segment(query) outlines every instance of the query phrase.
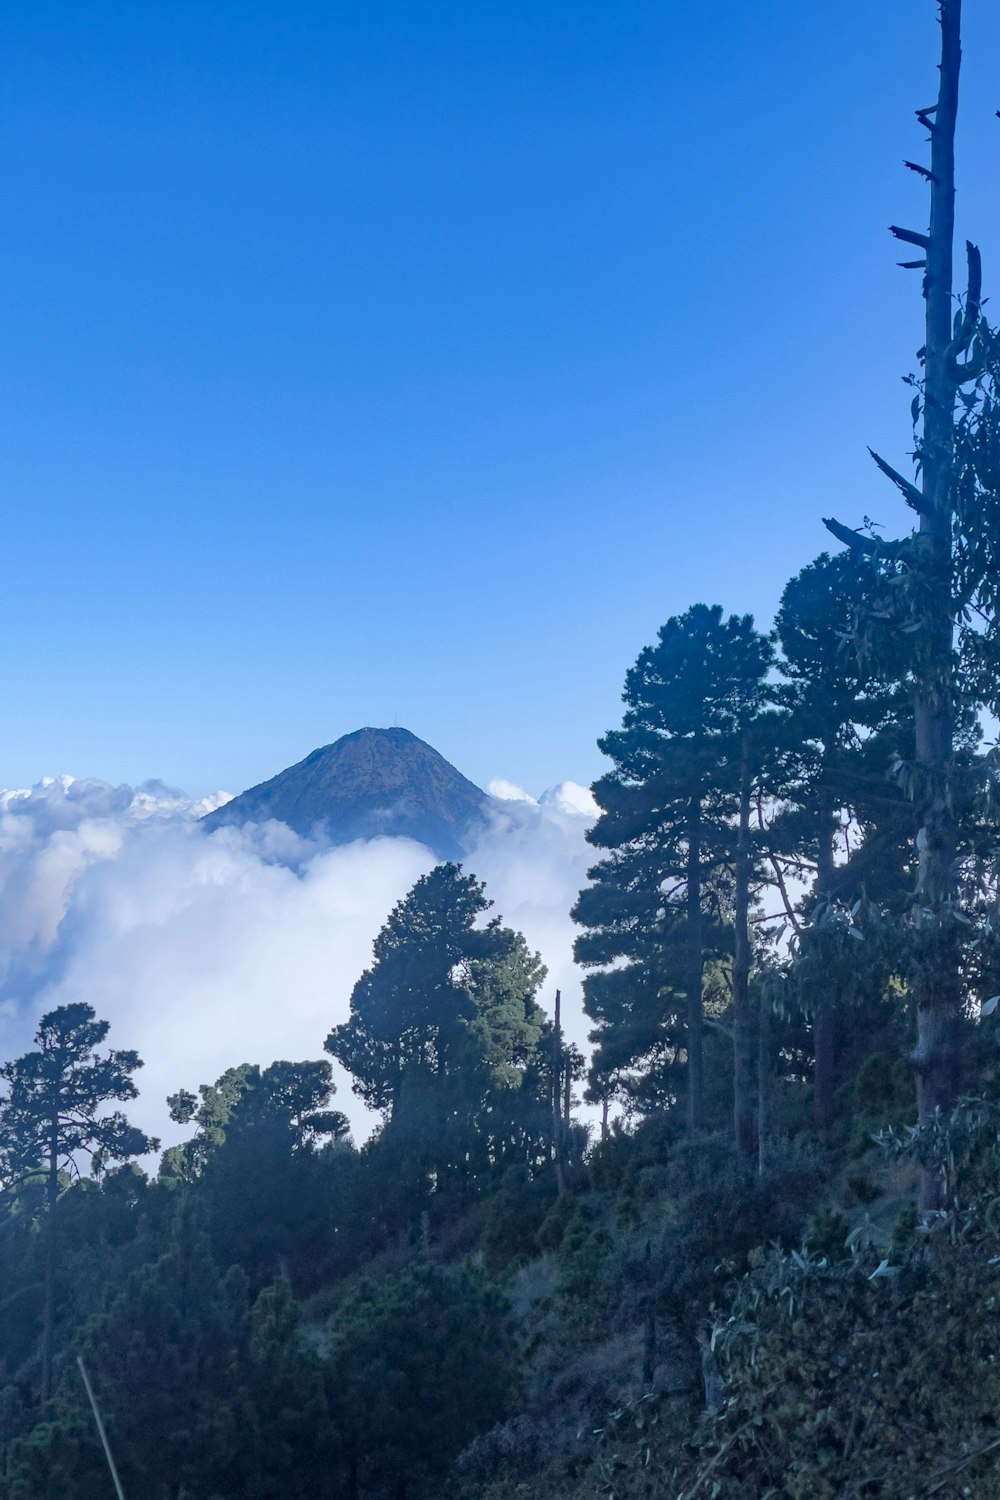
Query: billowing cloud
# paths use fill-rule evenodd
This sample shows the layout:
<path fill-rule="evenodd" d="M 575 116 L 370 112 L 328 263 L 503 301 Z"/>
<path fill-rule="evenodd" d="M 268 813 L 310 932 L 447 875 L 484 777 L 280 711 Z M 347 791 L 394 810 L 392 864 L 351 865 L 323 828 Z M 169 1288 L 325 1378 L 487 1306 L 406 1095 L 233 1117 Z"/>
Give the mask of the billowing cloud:
<path fill-rule="evenodd" d="M 235 1063 L 318 1057 L 330 1027 L 346 1017 L 352 985 L 370 961 L 372 941 L 391 908 L 435 861 L 429 850 L 409 840 L 381 838 L 333 848 L 302 838 L 280 823 L 205 831 L 197 820 L 226 796 L 195 803 L 157 782 L 133 788 L 63 777 L 26 791 L 0 792 L 0 1055 L 10 1057 L 29 1047 L 36 1017 L 60 1004 L 85 1001 L 112 1024 L 111 1044 L 136 1048 L 145 1061 L 134 1119 L 149 1130 L 175 1140 L 163 1102 L 169 1092 L 207 1082 Z M 572 962 L 573 927 L 568 914 L 594 856 L 583 837 L 594 815 L 587 791 L 567 782 L 536 801 L 505 782 L 506 796 L 493 801 L 489 825 L 463 864 L 482 879 L 504 922 L 521 930 L 550 968 L 542 1000 L 550 1007 L 556 986 L 562 989 L 568 1032 L 581 1043 L 587 1027 L 579 1006 L 579 976 Z M 337 1099 L 361 1134 L 368 1128 L 365 1114 L 342 1076 Z"/>
<path fill-rule="evenodd" d="M 537 805 L 537 800 L 519 786 L 502 777 L 495 777 L 488 782 L 485 789 L 493 798 L 503 801 L 513 801 Z"/>

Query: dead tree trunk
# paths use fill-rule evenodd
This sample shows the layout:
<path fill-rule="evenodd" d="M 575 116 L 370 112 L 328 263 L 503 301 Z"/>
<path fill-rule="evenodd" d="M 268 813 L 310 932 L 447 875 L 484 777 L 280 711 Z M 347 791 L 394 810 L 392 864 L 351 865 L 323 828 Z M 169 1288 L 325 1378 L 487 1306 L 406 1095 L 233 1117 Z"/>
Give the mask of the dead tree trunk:
<path fill-rule="evenodd" d="M 920 1118 L 951 1113 L 959 1091 L 962 999 L 959 936 L 955 916 L 958 894 L 958 834 L 952 800 L 956 695 L 953 528 L 955 517 L 955 407 L 960 386 L 976 378 L 974 360 L 962 362 L 980 322 L 981 261 L 976 247 L 967 243 L 969 278 L 963 315 L 953 323 L 954 151 L 961 56 L 961 0 L 938 0 L 942 42 L 937 104 L 916 113 L 930 137 L 930 167 L 906 163 L 929 182 L 930 222 L 927 234 L 891 226 L 896 238 L 919 249 L 922 258 L 900 264 L 924 270 L 925 330 L 921 408 L 922 429 L 918 449 L 920 488 L 873 455 L 919 517 L 919 530 L 909 541 L 892 544 L 891 553 L 903 563 L 908 624 L 914 644 L 913 664 L 915 741 L 911 783 L 917 815 L 917 882 L 912 910 L 913 944 L 912 992 L 917 1019 L 917 1039 L 913 1054 Z M 845 544 L 867 554 L 880 554 L 882 545 L 831 520 L 825 525 Z M 925 1182 L 925 1207 L 937 1207 L 936 1190 Z"/>
<path fill-rule="evenodd" d="M 917 1015 L 917 1042 L 914 1054 L 920 1118 L 952 1111 L 958 1093 L 961 1002 L 958 935 L 953 913 L 957 897 L 957 835 L 950 791 L 955 716 L 952 581 L 954 411 L 958 385 L 953 334 L 954 145 L 961 53 L 960 36 L 961 0 L 940 0 L 941 52 L 939 95 L 932 119 L 924 115 L 931 137 L 930 224 L 926 248 L 923 430 L 920 451 L 923 507 L 916 544 L 917 567 L 927 610 L 922 633 L 922 659 L 915 674 L 915 737 L 918 873 L 913 916 L 918 939 L 913 989 Z M 975 309 L 966 304 L 965 316 L 978 315 L 978 294 Z"/>

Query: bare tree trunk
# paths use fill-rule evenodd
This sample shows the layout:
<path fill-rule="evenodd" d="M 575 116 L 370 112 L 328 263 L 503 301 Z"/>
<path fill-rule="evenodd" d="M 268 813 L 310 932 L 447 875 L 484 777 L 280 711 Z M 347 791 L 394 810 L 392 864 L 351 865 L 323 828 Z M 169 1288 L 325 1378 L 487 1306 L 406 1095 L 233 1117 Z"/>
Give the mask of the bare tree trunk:
<path fill-rule="evenodd" d="M 652 1243 L 647 1239 L 644 1258 L 646 1309 L 646 1316 L 644 1322 L 643 1347 L 642 1386 L 646 1393 L 652 1388 L 656 1365 L 657 1339 L 657 1328 L 655 1308 L 655 1287 L 652 1272 Z"/>
<path fill-rule="evenodd" d="M 58 1196 L 58 1139 L 56 1126 L 50 1136 L 46 1185 L 46 1206 L 43 1311 L 40 1392 L 42 1404 L 50 1398 L 52 1391 L 52 1372 L 54 1341 L 54 1315 L 56 1260 L 56 1208 Z"/>
<path fill-rule="evenodd" d="M 686 1038 L 688 1058 L 687 1099 L 687 1126 L 691 1133 L 701 1125 L 703 1109 L 703 1022 L 702 989 L 704 960 L 703 947 L 703 924 L 701 894 L 701 807 L 699 798 L 692 798 L 689 805 L 687 836 L 687 1013 Z"/>
<path fill-rule="evenodd" d="M 565 1193 L 564 1149 L 563 1145 L 562 1098 L 561 1083 L 563 1060 L 561 1025 L 561 992 L 557 989 L 555 997 L 552 1051 L 551 1092 L 553 1147 L 557 1193 Z"/>
<path fill-rule="evenodd" d="M 743 734 L 740 779 L 739 819 L 735 866 L 735 916 L 733 984 L 734 1096 L 734 1129 L 737 1155 L 744 1160 L 752 1160 L 757 1150 L 757 1132 L 754 1107 L 754 1081 L 755 1065 L 749 987 L 751 960 L 749 926 L 749 909 L 751 866 L 750 828 L 751 796 L 750 729 Z"/>
<path fill-rule="evenodd" d="M 835 997 L 830 987 L 821 981 L 815 1000 L 813 1024 L 814 1068 L 814 1123 L 820 1138 L 829 1136 L 833 1121 L 836 1074 L 836 1030 Z M 834 872 L 834 837 L 832 792 L 824 788 L 820 794 L 816 892 L 817 902 L 831 896 Z"/>
<path fill-rule="evenodd" d="M 929 125 L 931 138 L 930 219 L 924 285 L 926 307 L 923 430 L 920 452 L 923 505 L 917 539 L 917 563 L 926 613 L 918 647 L 921 654 L 915 672 L 915 736 L 918 873 L 913 915 L 917 938 L 913 988 L 917 1017 L 917 1041 L 914 1054 L 920 1119 L 951 1111 L 958 1095 L 961 1000 L 958 935 L 952 912 L 957 898 L 957 833 L 950 794 L 955 715 L 952 586 L 954 411 L 957 388 L 953 334 L 954 143 L 961 55 L 960 34 L 961 0 L 939 0 L 942 43 L 938 101 Z"/>
<path fill-rule="evenodd" d="M 761 993 L 758 1020 L 758 1104 L 757 1119 L 758 1141 L 758 1174 L 763 1175 L 766 1163 L 766 1141 L 769 1124 L 768 1116 L 770 1087 L 770 1023 L 771 1017 L 770 1002 L 766 994 Z"/>
<path fill-rule="evenodd" d="M 917 1018 L 917 1039 L 913 1054 L 920 1119 L 951 1113 L 960 1087 L 962 1000 L 959 939 L 955 916 L 958 895 L 957 828 L 952 805 L 956 683 L 953 533 L 955 496 L 955 406 L 960 385 L 976 378 L 975 362 L 960 365 L 959 357 L 968 351 L 981 316 L 981 267 L 978 249 L 968 243 L 969 282 L 964 314 L 953 324 L 954 150 L 961 58 L 961 0 L 938 0 L 942 44 L 937 105 L 916 112 L 919 122 L 930 132 L 931 168 L 908 163 L 930 183 L 930 223 L 927 235 L 891 225 L 895 238 L 919 248 L 925 258 L 901 263 L 908 268 L 924 267 L 925 337 L 923 350 L 922 432 L 918 450 L 920 490 L 875 455 L 879 467 L 896 483 L 921 520 L 912 543 L 901 545 L 912 617 L 915 753 L 912 797 L 917 811 L 917 884 L 911 913 L 914 935 L 911 991 Z M 843 543 L 863 552 L 878 553 L 879 545 L 828 519 L 825 524 Z M 924 1208 L 940 1207 L 940 1186 L 925 1176 Z"/>

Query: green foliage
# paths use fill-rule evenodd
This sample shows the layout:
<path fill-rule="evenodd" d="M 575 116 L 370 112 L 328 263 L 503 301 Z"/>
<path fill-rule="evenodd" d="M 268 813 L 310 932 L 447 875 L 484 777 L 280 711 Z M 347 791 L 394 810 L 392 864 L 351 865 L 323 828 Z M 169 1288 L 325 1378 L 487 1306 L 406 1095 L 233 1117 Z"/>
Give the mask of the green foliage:
<path fill-rule="evenodd" d="M 189 1182 L 204 1210 L 215 1256 L 220 1265 L 239 1264 L 257 1290 L 278 1274 L 289 1274 L 297 1290 L 304 1294 L 314 1289 L 316 1276 L 326 1262 L 325 1247 L 331 1232 L 330 1173 L 319 1159 L 324 1146 L 344 1155 L 352 1153 L 346 1116 L 327 1107 L 335 1091 L 330 1062 L 277 1062 L 263 1069 L 249 1065 L 227 1070 L 214 1086 L 200 1086 L 201 1105 L 190 1093 L 176 1094 L 171 1102 L 175 1119 L 196 1121 L 200 1129 L 191 1141 L 165 1154 L 160 1177 L 166 1183 Z"/>
<path fill-rule="evenodd" d="M 910 1275 L 876 1276 L 876 1265 L 864 1262 L 839 1272 L 789 1260 L 773 1261 L 744 1290 L 719 1345 L 729 1400 L 725 1416 L 705 1446 L 725 1500 L 761 1495 L 777 1484 L 797 1500 L 855 1492 L 879 1495 L 919 1493 L 930 1481 L 962 1473 L 961 1492 L 972 1496 L 996 1493 L 997 1464 L 988 1454 L 977 1461 L 972 1455 L 996 1441 L 995 1404 L 999 1396 L 1000 1279 L 981 1248 L 940 1243 L 930 1266 L 917 1267 Z M 735 1330 L 752 1319 L 756 1325 L 752 1336 Z"/>
<path fill-rule="evenodd" d="M 683 1127 L 675 1114 L 666 1112 L 640 1120 L 634 1130 L 626 1130 L 620 1120 L 614 1122 L 606 1138 L 596 1145 L 587 1160 L 591 1185 L 597 1190 L 619 1193 L 627 1192 L 632 1181 L 645 1169 L 665 1166 L 672 1156 L 683 1134 Z"/>
<path fill-rule="evenodd" d="M 893 1229 L 889 1253 L 889 1260 L 892 1265 L 899 1265 L 911 1258 L 920 1226 L 920 1215 L 916 1202 L 910 1202 L 899 1214 Z"/>
<path fill-rule="evenodd" d="M 91 1006 L 78 1004 L 59 1007 L 41 1018 L 35 1037 L 36 1050 L 0 1067 L 0 1076 L 8 1088 L 0 1110 L 0 1144 L 7 1180 L 22 1178 L 35 1172 L 63 1170 L 78 1176 L 80 1155 L 90 1158 L 96 1175 L 107 1161 L 119 1161 L 157 1149 L 158 1143 L 131 1125 L 121 1111 L 106 1112 L 108 1102 L 133 1100 L 138 1093 L 132 1074 L 143 1065 L 135 1051 L 110 1051 L 103 1057 L 96 1050 L 107 1037 L 109 1023 L 97 1020 Z"/>
<path fill-rule="evenodd" d="M 774 624 L 782 649 L 779 665 L 784 682 L 778 694 L 789 714 L 784 751 L 784 806 L 772 832 L 777 847 L 817 863 L 819 896 L 849 906 L 863 896 L 898 908 L 907 893 L 907 842 L 911 834 L 911 814 L 902 791 L 887 775 L 895 757 L 912 755 L 912 709 L 884 659 L 880 670 L 853 649 L 851 639 L 861 615 L 869 605 L 869 580 L 850 552 L 822 554 L 786 584 Z M 849 858 L 823 867 L 823 846 L 831 850 L 844 815 L 849 815 L 858 827 Z"/>
<path fill-rule="evenodd" d="M 826 1207 L 819 1210 L 813 1215 L 805 1235 L 803 1245 L 809 1256 L 817 1260 L 825 1260 L 831 1264 L 849 1259 L 848 1239 L 849 1227 L 842 1213 L 837 1210 Z"/>
<path fill-rule="evenodd" d="M 9 1192 L 36 1176 L 45 1178 L 45 1198 L 39 1389 L 43 1401 L 51 1394 L 56 1320 L 58 1316 L 59 1224 L 60 1173 L 80 1177 L 79 1158 L 88 1157 L 93 1175 L 98 1178 L 108 1162 L 122 1161 L 155 1149 L 159 1143 L 131 1125 L 122 1111 L 106 1109 L 109 1103 L 134 1099 L 138 1093 L 132 1074 L 143 1065 L 136 1052 L 110 1050 L 103 1056 L 96 1051 L 110 1029 L 87 1004 L 64 1005 L 42 1016 L 35 1035 L 36 1049 L 0 1068 L 7 1092 L 0 1106 L 0 1157 Z M 42 1200 L 28 1197 L 21 1201 L 38 1211 Z"/>
<path fill-rule="evenodd" d="M 420 879 L 407 897 L 396 906 L 374 943 L 374 966 L 363 974 L 352 994 L 350 1019 L 330 1032 L 325 1047 L 354 1074 L 354 1091 L 386 1120 L 386 1138 L 409 1159 L 414 1172 L 434 1173 L 440 1187 L 449 1179 L 459 1184 L 517 1161 L 539 1161 L 549 1124 L 540 1049 L 544 1034 L 542 1013 L 534 998 L 546 971 L 519 934 L 502 926 L 499 918 L 476 925 L 489 906 L 482 884 L 453 864 L 443 864 Z"/>
<path fill-rule="evenodd" d="M 559 1278 L 557 1291 L 559 1295 L 575 1315 L 584 1316 L 586 1307 L 593 1297 L 605 1262 L 614 1242 L 609 1230 L 592 1208 L 579 1199 L 563 1230 L 558 1247 Z"/>
<path fill-rule="evenodd" d="M 315 1494 L 338 1450 L 327 1416 L 322 1365 L 299 1344 L 296 1313 L 286 1288 L 272 1288 L 249 1306 L 246 1280 L 237 1271 L 220 1278 L 204 1237 L 182 1216 L 169 1251 L 135 1273 L 81 1333 L 74 1351 L 82 1354 L 97 1394 L 126 1492 L 162 1499 L 182 1494 L 194 1499 L 303 1500 Z M 10 1446 L 0 1494 L 13 1500 L 103 1500 L 108 1491 L 108 1477 L 77 1368 L 67 1359 L 48 1420 Z"/>
<path fill-rule="evenodd" d="M 365 1494 L 417 1492 L 442 1479 L 456 1455 L 478 1434 L 490 1428 L 510 1411 L 519 1393 L 516 1350 L 508 1309 L 502 1297 L 472 1266 L 451 1270 L 423 1263 L 394 1278 L 360 1284 L 335 1317 L 330 1352 L 332 1409 L 349 1458 L 348 1465 Z"/>
<path fill-rule="evenodd" d="M 764 681 L 774 653 L 769 640 L 754 630 L 751 616 L 723 618 L 721 607 L 697 605 L 663 625 L 656 645 L 645 648 L 625 679 L 623 725 L 598 742 L 614 766 L 593 787 L 602 813 L 587 838 L 609 854 L 589 872 L 590 886 L 580 894 L 572 916 L 585 929 L 576 942 L 576 958 L 589 971 L 584 986 L 586 1011 L 595 1023 L 591 1091 L 598 1098 L 622 1092 L 644 1111 L 674 1102 L 678 1089 L 680 1051 L 693 1045 L 700 1057 L 700 1032 L 692 1039 L 683 1017 L 689 1000 L 700 1006 L 704 958 L 719 949 L 718 886 L 735 845 L 732 818 L 737 798 L 740 736 L 765 699 Z"/>
<path fill-rule="evenodd" d="M 544 1231 L 555 1211 L 553 1200 L 554 1184 L 550 1174 L 533 1178 L 525 1166 L 514 1166 L 506 1172 L 497 1190 L 490 1199 L 484 1215 L 479 1245 L 487 1272 L 500 1276 L 537 1255 Z M 568 1195 L 562 1195 L 556 1202 L 561 1203 Z"/>
<path fill-rule="evenodd" d="M 591 1294 L 589 1313 L 594 1325 L 609 1332 L 640 1324 L 652 1308 L 668 1326 L 686 1329 L 687 1340 L 735 1276 L 742 1274 L 761 1248 L 775 1243 L 788 1247 L 800 1244 L 804 1224 L 822 1192 L 823 1177 L 819 1160 L 810 1150 L 791 1148 L 773 1152 L 767 1170 L 759 1175 L 734 1158 L 730 1139 L 720 1134 L 681 1142 L 668 1165 L 658 1171 L 657 1186 L 636 1220 L 617 1218 L 613 1244 Z"/>
<path fill-rule="evenodd" d="M 553 1203 L 537 1231 L 537 1244 L 545 1252 L 558 1251 L 562 1245 L 568 1227 L 583 1211 L 580 1206 L 579 1201 L 572 1193 L 561 1193 Z"/>
<path fill-rule="evenodd" d="M 859 1156 L 871 1147 L 872 1140 L 883 1130 L 901 1128 L 913 1122 L 916 1111 L 911 1071 L 902 1057 L 875 1052 L 864 1059 L 854 1080 L 851 1090 L 851 1111 L 852 1127 L 848 1149 L 850 1155 Z"/>
<path fill-rule="evenodd" d="M 999 1116 L 994 1106 L 971 1100 L 961 1103 L 953 1123 L 937 1122 L 889 1143 L 947 1179 L 951 1207 L 921 1230 L 915 1207 L 906 1208 L 895 1228 L 892 1259 L 879 1259 L 847 1236 L 854 1253 L 835 1252 L 845 1223 L 829 1210 L 814 1218 L 805 1254 L 771 1252 L 736 1283 L 728 1313 L 714 1327 L 710 1352 L 724 1384 L 725 1405 L 706 1417 L 685 1443 L 658 1418 L 663 1404 L 647 1399 L 620 1411 L 607 1429 L 594 1471 L 617 1500 L 668 1494 L 686 1500 L 705 1493 L 722 1500 L 786 1496 L 794 1500 L 931 1495 L 984 1500 L 995 1494 L 1000 1472 L 1000 1446 L 995 1413 L 1000 1394 Z"/>
<path fill-rule="evenodd" d="M 350 1136 L 346 1116 L 327 1107 L 335 1092 L 330 1063 L 322 1061 L 298 1062 L 276 1061 L 264 1069 L 247 1063 L 227 1070 L 214 1085 L 200 1085 L 198 1097 L 184 1089 L 166 1099 L 173 1120 L 180 1124 L 195 1123 L 199 1128 L 193 1140 L 165 1152 L 160 1172 L 164 1180 L 195 1180 L 218 1148 L 242 1135 L 255 1134 L 254 1147 L 261 1151 L 265 1135 L 280 1138 L 289 1151 L 316 1148 L 326 1138 L 346 1144 Z"/>

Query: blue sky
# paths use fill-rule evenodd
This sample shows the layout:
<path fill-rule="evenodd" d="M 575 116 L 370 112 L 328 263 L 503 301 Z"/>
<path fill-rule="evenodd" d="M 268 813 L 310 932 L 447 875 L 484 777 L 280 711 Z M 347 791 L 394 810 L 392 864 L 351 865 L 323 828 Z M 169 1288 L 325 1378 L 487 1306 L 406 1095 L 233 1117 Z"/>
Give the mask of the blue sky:
<path fill-rule="evenodd" d="M 0 11 L 0 289 L 0 475 L 4 504 L 0 639 L 5 643 L 0 783 L 19 786 L 61 771 L 135 782 L 154 775 L 194 793 L 251 785 L 360 724 L 404 723 L 480 782 L 499 773 L 537 791 L 567 776 L 587 783 L 602 769 L 595 738 L 618 719 L 624 672 L 664 619 L 700 598 L 768 621 L 785 580 L 826 545 L 820 514 L 908 525 L 865 445 L 901 464 L 908 448 L 908 393 L 900 382 L 921 340 L 920 286 L 884 229 L 891 221 L 925 227 L 925 192 L 901 163 L 926 152 L 911 111 L 933 101 L 937 36 L 933 0 L 885 0 L 857 7 L 817 0 L 452 0 L 212 0 L 129 3 L 10 0 Z M 1000 15 L 992 0 L 967 0 L 958 229 L 982 243 L 987 291 L 1000 278 Z"/>

